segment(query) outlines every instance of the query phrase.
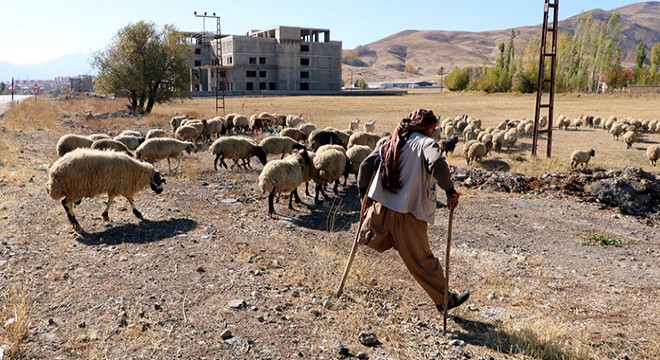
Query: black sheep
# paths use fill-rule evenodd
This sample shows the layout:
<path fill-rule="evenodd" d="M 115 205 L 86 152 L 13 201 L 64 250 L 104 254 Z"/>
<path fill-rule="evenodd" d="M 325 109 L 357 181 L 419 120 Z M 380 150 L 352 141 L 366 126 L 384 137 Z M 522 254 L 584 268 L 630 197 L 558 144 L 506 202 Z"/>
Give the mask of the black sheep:
<path fill-rule="evenodd" d="M 457 136 L 453 136 L 453 137 L 447 140 L 442 140 L 440 144 L 441 149 L 441 153 L 443 153 L 446 157 L 449 153 L 453 153 L 454 150 L 458 142 L 458 138 Z"/>

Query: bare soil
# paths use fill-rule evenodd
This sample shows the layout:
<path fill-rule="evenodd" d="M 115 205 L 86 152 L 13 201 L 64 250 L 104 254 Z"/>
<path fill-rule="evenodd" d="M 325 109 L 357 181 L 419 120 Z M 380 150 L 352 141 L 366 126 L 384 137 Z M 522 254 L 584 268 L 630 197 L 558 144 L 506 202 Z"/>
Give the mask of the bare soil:
<path fill-rule="evenodd" d="M 442 316 L 406 270 L 394 250 L 379 255 L 360 247 L 342 298 L 334 297 L 358 225 L 359 209 L 353 177 L 335 200 L 315 205 L 313 199 L 303 195 L 304 204 L 291 211 L 283 200 L 275 204 L 277 217 L 267 217 L 267 197 L 260 193 L 256 181 L 261 165 L 251 170 L 213 171 L 213 157 L 207 152 L 185 156 L 178 174 L 168 175 L 166 162 L 160 164 L 167 177 L 166 191 L 157 196 L 146 189 L 135 201 L 147 221 L 136 220 L 126 202 L 119 199 L 110 211 L 110 223 L 102 221 L 103 198 L 86 200 L 75 210 L 85 234 L 74 234 L 60 203 L 49 198 L 44 189 L 47 176 L 44 149 L 52 150 L 61 133 L 47 129 L 34 133 L 3 132 L 1 136 L 22 149 L 20 167 L 42 170 L 18 184 L 7 178 L 0 185 L 0 292 L 23 287 L 30 306 L 30 327 L 16 358 L 282 359 L 303 358 L 439 359 L 586 358 L 652 359 L 660 357 L 660 268 L 658 207 L 634 215 L 613 204 L 598 202 L 583 188 L 602 179 L 578 170 L 534 178 L 520 177 L 526 186 L 516 187 L 516 175 L 453 168 L 462 198 L 454 217 L 450 282 L 453 289 L 473 291 L 467 304 L 450 312 L 447 337 L 442 334 Z M 433 251 L 444 260 L 448 211 L 440 206 L 430 231 Z M 585 244 L 595 234 L 621 241 L 619 245 Z M 358 337 L 363 332 L 375 334 L 378 343 L 364 346 Z M 503 186 L 488 186 L 494 175 Z M 658 183 L 657 173 L 646 181 Z"/>

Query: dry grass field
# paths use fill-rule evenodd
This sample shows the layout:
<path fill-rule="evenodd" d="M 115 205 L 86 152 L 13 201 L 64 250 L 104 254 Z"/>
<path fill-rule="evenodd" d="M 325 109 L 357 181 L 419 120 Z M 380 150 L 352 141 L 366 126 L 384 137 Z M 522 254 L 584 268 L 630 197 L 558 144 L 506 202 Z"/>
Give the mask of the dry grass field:
<path fill-rule="evenodd" d="M 148 220 L 138 221 L 123 198 L 116 201 L 107 224 L 100 218 L 104 197 L 83 201 L 75 210 L 85 234 L 74 234 L 60 203 L 49 198 L 44 189 L 48 167 L 56 158 L 55 145 L 61 134 L 117 133 L 125 129 L 169 128 L 169 120 L 175 113 L 201 117 L 216 116 L 215 99 L 184 100 L 159 106 L 147 117 L 85 120 L 85 112 L 105 113 L 125 108 L 124 101 L 87 98 L 63 101 L 41 99 L 14 106 L 0 122 L 0 359 L 111 359 L 134 358 L 163 359 L 329 359 L 354 357 L 380 359 L 660 359 L 660 230 L 656 224 L 562 193 L 502 193 L 458 185 L 462 197 L 453 225 L 451 288 L 472 290 L 469 303 L 451 312 L 447 336 L 442 335 L 442 318 L 392 249 L 380 255 L 360 247 L 342 298 L 334 297 L 357 227 L 359 206 L 352 177 L 335 200 L 317 204 L 307 196 L 295 210 L 287 210 L 285 200 L 275 204 L 277 217 L 267 217 L 267 199 L 255 184 L 262 165 L 250 170 L 213 170 L 213 156 L 206 151 L 183 156 L 179 173 L 168 174 L 166 161 L 157 165 L 168 179 L 163 194 L 155 195 L 147 189 L 136 197 L 136 205 Z M 403 96 L 319 96 L 227 98 L 225 111 L 249 114 L 265 111 L 300 115 L 320 127 L 346 128 L 356 116 L 364 122 L 375 119 L 377 132 L 392 131 L 398 121 L 416 107 L 429 108 L 444 118 L 465 114 L 482 119 L 484 126 L 497 125 L 502 119 L 533 118 L 535 97 L 529 95 L 450 93 L 418 90 Z M 553 158 L 545 158 L 545 140 L 541 140 L 538 158 L 530 157 L 530 138 L 522 138 L 512 150 L 496 153 L 474 168 L 539 176 L 549 172 L 568 177 L 581 173 L 570 169 L 568 156 L 574 149 L 596 149 L 590 166 L 616 170 L 631 164 L 657 176 L 659 168 L 650 166 L 645 156 L 646 146 L 660 142 L 659 133 L 645 133 L 629 151 L 623 141 L 614 141 L 604 129 L 582 128 L 578 130 L 553 130 Z M 562 94 L 556 97 L 555 114 L 656 119 L 660 96 Z M 448 212 L 442 207 L 429 231 L 434 252 L 443 259 Z M 459 146 L 447 159 L 456 171 L 467 167 Z M 372 332 L 381 344 L 367 346 L 358 341 L 360 332 Z"/>

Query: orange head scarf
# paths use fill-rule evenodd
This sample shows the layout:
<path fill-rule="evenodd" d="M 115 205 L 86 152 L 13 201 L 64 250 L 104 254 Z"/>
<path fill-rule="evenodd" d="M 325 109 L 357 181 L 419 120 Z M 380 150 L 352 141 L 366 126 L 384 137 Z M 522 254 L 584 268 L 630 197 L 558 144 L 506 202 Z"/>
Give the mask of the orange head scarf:
<path fill-rule="evenodd" d="M 411 133 L 418 132 L 425 133 L 428 129 L 436 127 L 438 120 L 431 110 L 417 109 L 399 122 L 394 132 L 388 139 L 383 146 L 381 156 L 381 170 L 380 179 L 384 189 L 393 193 L 397 193 L 403 185 L 399 178 L 399 163 L 400 151 L 407 141 Z"/>

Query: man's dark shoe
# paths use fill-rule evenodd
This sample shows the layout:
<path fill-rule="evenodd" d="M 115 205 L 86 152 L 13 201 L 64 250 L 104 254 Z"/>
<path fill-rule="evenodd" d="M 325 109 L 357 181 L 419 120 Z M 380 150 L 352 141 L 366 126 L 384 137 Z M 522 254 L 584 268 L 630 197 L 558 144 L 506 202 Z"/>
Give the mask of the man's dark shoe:
<path fill-rule="evenodd" d="M 448 309 L 450 310 L 461 305 L 469 299 L 470 294 L 469 292 L 459 293 L 451 293 L 450 291 L 449 296 L 450 296 L 448 304 Z M 444 308 L 443 304 L 437 304 L 435 305 L 437 310 L 443 312 Z"/>

